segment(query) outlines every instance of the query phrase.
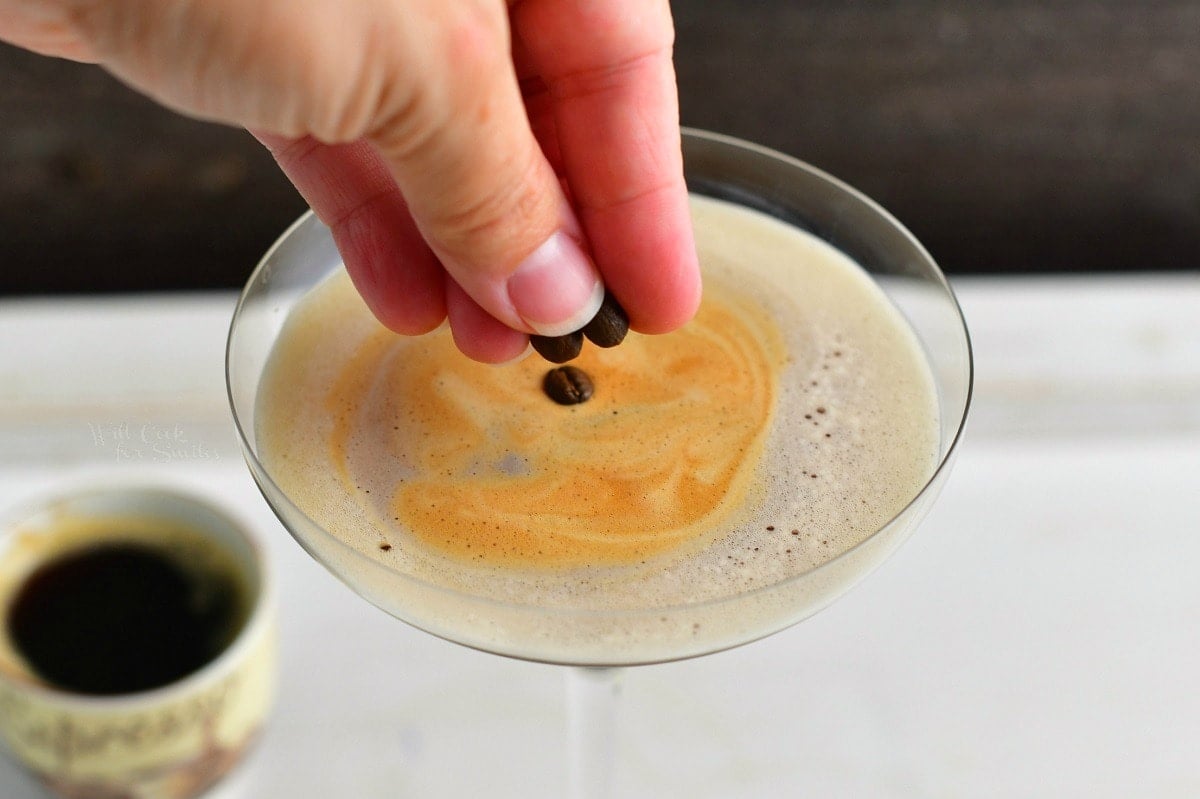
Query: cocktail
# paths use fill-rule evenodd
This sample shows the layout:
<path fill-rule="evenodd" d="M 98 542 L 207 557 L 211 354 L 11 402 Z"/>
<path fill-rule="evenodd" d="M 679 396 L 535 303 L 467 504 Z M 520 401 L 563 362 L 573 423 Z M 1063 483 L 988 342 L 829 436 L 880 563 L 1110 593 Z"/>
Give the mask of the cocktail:
<path fill-rule="evenodd" d="M 592 400 L 565 409 L 543 396 L 540 379 L 549 366 L 534 356 L 499 368 L 473 364 L 455 353 L 444 331 L 413 339 L 391 335 L 374 321 L 351 289 L 328 231 L 312 215 L 302 217 L 267 254 L 244 290 L 230 331 L 227 368 L 231 404 L 251 473 L 284 526 L 309 553 L 359 594 L 396 617 L 447 640 L 502 655 L 569 666 L 573 792 L 579 796 L 603 796 L 611 747 L 612 676 L 615 668 L 698 656 L 746 643 L 796 623 L 833 601 L 893 552 L 925 514 L 946 478 L 969 406 L 973 369 L 968 335 L 953 293 L 927 252 L 893 218 L 861 194 L 805 164 L 756 146 L 705 132 L 685 131 L 684 158 L 706 286 L 702 312 L 683 331 L 663 337 L 633 337 L 612 350 L 586 350 L 578 362 L 597 386 Z"/>

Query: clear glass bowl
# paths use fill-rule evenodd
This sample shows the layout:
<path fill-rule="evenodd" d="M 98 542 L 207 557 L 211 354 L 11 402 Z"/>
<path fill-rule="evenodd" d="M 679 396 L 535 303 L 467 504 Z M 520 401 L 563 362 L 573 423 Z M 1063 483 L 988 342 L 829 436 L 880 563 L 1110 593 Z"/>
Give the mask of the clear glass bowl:
<path fill-rule="evenodd" d="M 889 556 L 904 541 L 931 506 L 945 480 L 966 419 L 974 372 L 969 337 L 957 301 L 935 262 L 914 237 L 873 201 L 836 179 L 793 158 L 725 136 L 686 129 L 683 141 L 685 172 L 690 191 L 758 209 L 818 236 L 849 256 L 869 272 L 909 322 L 930 363 L 940 405 L 942 426 L 937 465 L 927 483 L 895 517 L 850 549 L 809 571 L 732 596 L 694 603 L 619 610 L 525 604 L 452 589 L 418 579 L 359 552 L 320 527 L 282 492 L 260 460 L 255 432 L 256 399 L 263 370 L 287 316 L 305 293 L 343 265 L 327 228 L 310 213 L 300 218 L 272 247 L 249 279 L 236 309 L 229 334 L 226 365 L 229 396 L 245 457 L 255 481 L 286 529 L 314 558 L 366 599 L 397 618 L 440 637 L 480 650 L 536 661 L 585 666 L 621 666 L 690 658 L 746 643 L 795 624 L 829 604 Z"/>

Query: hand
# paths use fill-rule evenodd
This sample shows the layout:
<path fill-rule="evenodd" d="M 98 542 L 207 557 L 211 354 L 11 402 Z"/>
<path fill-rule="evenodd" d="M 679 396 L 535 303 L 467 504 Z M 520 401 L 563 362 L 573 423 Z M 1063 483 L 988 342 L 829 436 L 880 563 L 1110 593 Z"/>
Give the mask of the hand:
<path fill-rule="evenodd" d="M 605 283 L 625 308 L 634 329 L 653 334 L 677 328 L 694 314 L 701 290 L 681 166 L 677 102 L 671 54 L 673 35 L 668 0 L 219 0 L 0 0 L 0 37 L 40 52 L 97 63 L 171 108 L 199 117 L 247 127 L 266 145 L 297 188 L 331 230 L 357 288 L 380 321 L 402 334 L 424 333 L 448 318 L 459 349 L 477 360 L 499 363 L 524 352 L 529 332 L 556 335 L 579 328 L 595 314 Z"/>

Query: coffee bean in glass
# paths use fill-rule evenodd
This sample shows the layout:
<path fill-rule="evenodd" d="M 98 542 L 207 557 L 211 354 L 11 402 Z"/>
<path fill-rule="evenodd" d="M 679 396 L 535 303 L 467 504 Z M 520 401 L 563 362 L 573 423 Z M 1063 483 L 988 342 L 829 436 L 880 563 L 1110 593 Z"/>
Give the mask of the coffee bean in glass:
<path fill-rule="evenodd" d="M 573 359 L 578 356 L 582 348 L 584 336 L 582 330 L 564 335 L 551 337 L 531 335 L 530 340 L 535 351 L 548 361 L 555 363 L 564 363 Z"/>
<path fill-rule="evenodd" d="M 594 385 L 589 375 L 579 368 L 572 366 L 563 366 L 548 371 L 543 380 L 543 389 L 549 398 L 561 405 L 571 405 L 583 403 L 590 399 L 594 393 Z"/>
<path fill-rule="evenodd" d="M 627 334 L 629 327 L 629 321 L 626 313 L 611 293 L 606 291 L 602 305 L 595 316 L 583 329 L 584 335 L 591 341 L 598 346 L 606 348 L 615 346 L 621 343 Z"/>

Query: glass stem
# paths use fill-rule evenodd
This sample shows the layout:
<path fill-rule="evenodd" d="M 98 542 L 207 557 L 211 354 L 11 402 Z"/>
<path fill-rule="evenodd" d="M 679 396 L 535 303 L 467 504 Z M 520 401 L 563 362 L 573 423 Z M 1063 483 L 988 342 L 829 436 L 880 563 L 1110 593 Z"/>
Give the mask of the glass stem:
<path fill-rule="evenodd" d="M 620 668 L 571 667 L 566 670 L 568 737 L 568 774 L 570 799 L 606 799 L 610 797 L 615 760 L 616 726 L 616 714 L 620 684 Z"/>

